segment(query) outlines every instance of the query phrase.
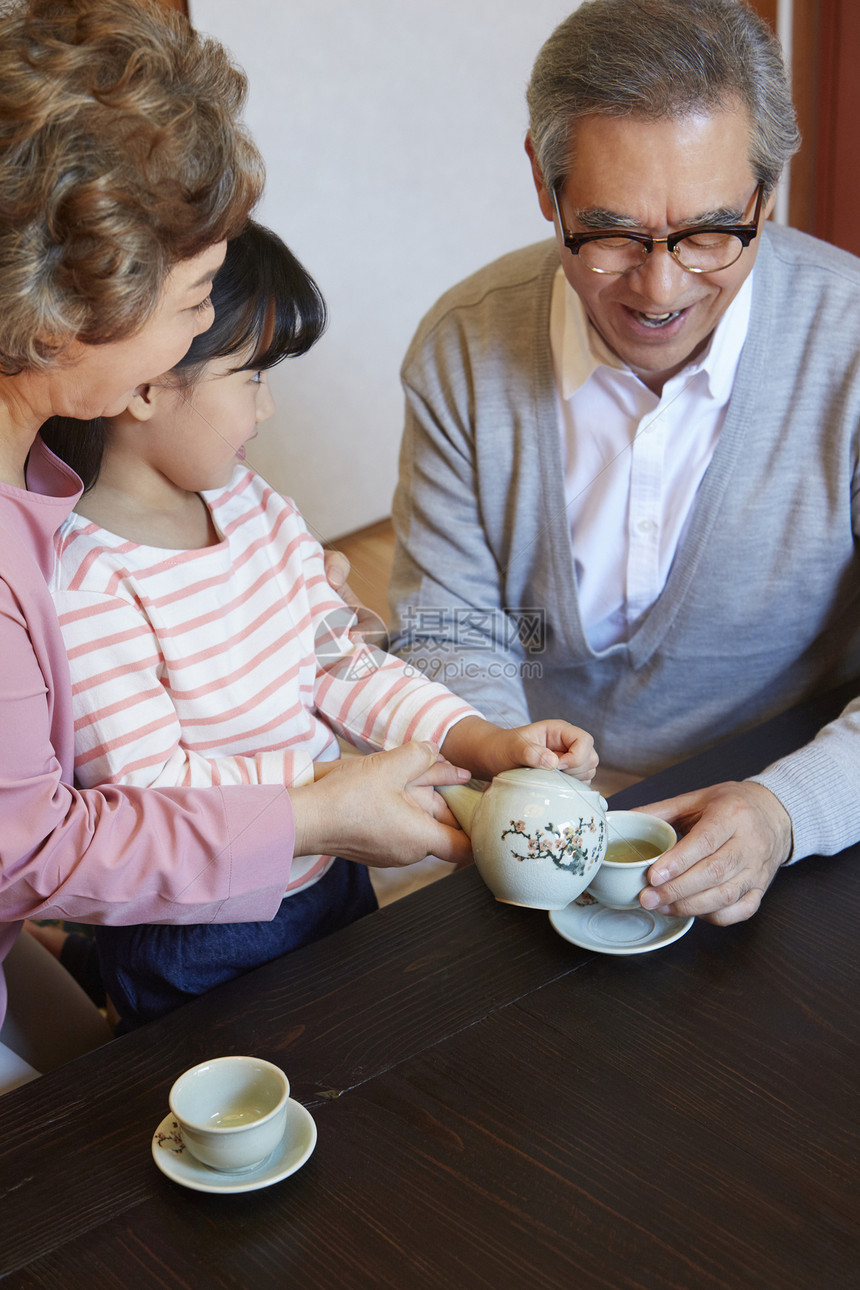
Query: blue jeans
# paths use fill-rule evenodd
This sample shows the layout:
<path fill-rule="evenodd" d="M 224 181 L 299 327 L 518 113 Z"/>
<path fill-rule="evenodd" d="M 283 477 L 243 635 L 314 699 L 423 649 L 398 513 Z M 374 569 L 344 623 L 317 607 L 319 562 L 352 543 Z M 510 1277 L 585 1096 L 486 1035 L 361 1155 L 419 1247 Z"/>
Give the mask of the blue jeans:
<path fill-rule="evenodd" d="M 166 1013 L 222 983 L 342 928 L 378 907 L 366 867 L 337 857 L 322 878 L 310 887 L 283 900 L 273 921 L 226 924 L 98 926 L 95 930 L 104 988 L 122 1018 L 119 1034 Z"/>

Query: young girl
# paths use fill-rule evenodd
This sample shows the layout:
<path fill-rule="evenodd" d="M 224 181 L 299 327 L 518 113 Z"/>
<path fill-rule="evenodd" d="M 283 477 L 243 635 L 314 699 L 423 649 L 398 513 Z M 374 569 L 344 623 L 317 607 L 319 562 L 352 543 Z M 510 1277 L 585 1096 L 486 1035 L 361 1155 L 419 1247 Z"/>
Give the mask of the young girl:
<path fill-rule="evenodd" d="M 393 656 L 349 639 L 352 613 L 325 580 L 322 551 L 296 509 L 244 464 L 245 446 L 274 408 L 265 372 L 286 356 L 306 352 L 324 328 L 325 307 L 315 284 L 277 236 L 253 223 L 230 246 L 213 288 L 214 325 L 196 338 L 184 360 L 158 382 L 138 388 L 125 411 L 94 427 L 57 418 L 42 432 L 47 442 L 79 472 L 89 489 L 60 532 L 53 592 L 70 660 L 75 708 L 75 769 L 80 784 L 175 786 L 263 783 L 299 786 L 338 768 L 338 735 L 366 752 L 419 739 L 440 744 L 445 757 L 484 779 L 514 765 L 559 766 L 590 782 L 597 763 L 590 736 L 562 721 L 544 721 L 516 730 L 501 730 L 438 684 L 429 682 Z M 106 988 L 126 1028 L 158 1015 L 210 987 L 355 920 L 377 906 L 366 867 L 329 856 L 296 856 L 284 901 L 273 923 L 98 928 L 96 934 Z"/>

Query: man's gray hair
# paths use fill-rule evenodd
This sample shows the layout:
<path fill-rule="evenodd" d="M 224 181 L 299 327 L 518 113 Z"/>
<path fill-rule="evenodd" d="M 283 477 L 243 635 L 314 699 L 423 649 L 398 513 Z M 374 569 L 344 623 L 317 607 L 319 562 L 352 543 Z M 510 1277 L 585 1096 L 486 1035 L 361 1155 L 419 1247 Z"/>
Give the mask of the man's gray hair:
<path fill-rule="evenodd" d="M 589 114 L 638 117 L 655 120 L 717 110 L 741 103 L 750 117 L 750 163 L 767 197 L 801 141 L 779 41 L 769 27 L 743 0 L 586 0 L 547 40 L 536 59 L 527 93 L 532 143 L 547 186 L 552 188 L 565 177 L 575 142 L 575 121 Z"/>

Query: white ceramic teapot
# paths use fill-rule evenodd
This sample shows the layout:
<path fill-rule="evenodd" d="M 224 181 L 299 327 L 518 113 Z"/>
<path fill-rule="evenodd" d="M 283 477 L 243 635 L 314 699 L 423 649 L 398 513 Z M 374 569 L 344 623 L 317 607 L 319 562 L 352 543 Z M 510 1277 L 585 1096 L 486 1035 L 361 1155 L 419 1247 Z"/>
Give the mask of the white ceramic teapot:
<path fill-rule="evenodd" d="M 483 880 L 499 901 L 540 909 L 563 909 L 588 887 L 605 854 L 607 837 L 606 802 L 599 793 L 562 771 L 517 768 L 499 773 L 483 793 L 463 785 L 439 789 L 464 831 L 470 836 L 475 863 Z"/>

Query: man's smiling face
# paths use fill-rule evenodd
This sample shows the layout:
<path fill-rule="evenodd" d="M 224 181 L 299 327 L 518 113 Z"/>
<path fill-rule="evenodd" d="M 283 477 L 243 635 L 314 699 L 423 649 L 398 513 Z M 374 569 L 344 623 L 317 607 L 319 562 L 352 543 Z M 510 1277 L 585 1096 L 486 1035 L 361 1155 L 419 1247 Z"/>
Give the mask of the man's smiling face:
<path fill-rule="evenodd" d="M 635 117 L 588 116 L 576 122 L 570 166 L 557 194 L 564 223 L 571 233 L 608 229 L 617 218 L 618 227 L 662 237 L 676 230 L 712 221 L 715 211 L 737 223 L 752 221 L 758 183 L 749 161 L 749 124 L 744 111 L 721 110 L 653 121 Z M 699 354 L 754 265 L 759 239 L 755 239 L 732 266 L 709 275 L 686 272 L 664 246 L 655 248 L 641 267 L 619 276 L 595 273 L 563 245 L 561 231 L 556 228 L 564 274 L 582 301 L 592 323 L 610 349 L 658 393 L 666 380 Z M 553 219 L 552 201 L 533 158 L 536 184 L 544 216 Z"/>

